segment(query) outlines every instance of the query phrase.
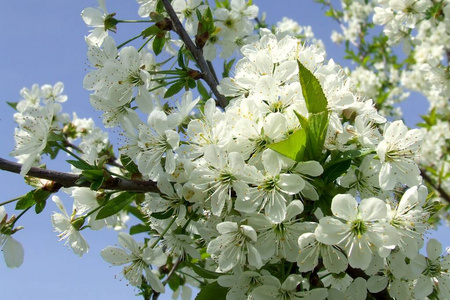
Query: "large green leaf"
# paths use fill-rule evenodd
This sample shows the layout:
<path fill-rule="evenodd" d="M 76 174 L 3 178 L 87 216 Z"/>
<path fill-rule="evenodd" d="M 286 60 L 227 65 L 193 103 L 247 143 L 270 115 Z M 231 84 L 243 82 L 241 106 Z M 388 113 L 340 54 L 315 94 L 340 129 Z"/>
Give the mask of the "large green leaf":
<path fill-rule="evenodd" d="M 299 129 L 292 134 L 285 140 L 275 143 L 267 145 L 269 146 L 267 147 L 277 152 L 298 162 L 302 161 L 304 154 L 306 146 L 306 140 L 307 138 L 305 130 Z"/>
<path fill-rule="evenodd" d="M 123 192 L 118 196 L 114 198 L 109 200 L 106 204 L 98 213 L 96 217 L 97 220 L 103 219 L 113 215 L 117 213 L 134 200 L 135 193 L 127 192 Z"/>

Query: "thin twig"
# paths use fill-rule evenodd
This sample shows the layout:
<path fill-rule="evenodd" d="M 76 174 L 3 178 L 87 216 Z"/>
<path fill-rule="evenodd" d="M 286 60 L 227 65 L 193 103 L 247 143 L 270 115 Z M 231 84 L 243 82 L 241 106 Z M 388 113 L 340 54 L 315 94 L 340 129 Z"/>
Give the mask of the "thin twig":
<path fill-rule="evenodd" d="M 70 173 L 61 172 L 57 171 L 32 167 L 26 176 L 29 176 L 54 181 L 62 187 L 89 187 L 91 183 L 87 182 L 79 183 L 77 181 L 80 179 L 81 175 Z M 113 178 L 105 181 L 101 188 L 111 190 L 136 192 L 159 192 L 155 182 L 139 180 L 129 180 L 118 178 Z M 0 170 L 6 171 L 19 174 L 22 166 L 22 164 L 17 163 L 0 158 Z"/>
<path fill-rule="evenodd" d="M 225 108 L 228 103 L 227 99 L 217 90 L 218 83 L 215 79 L 203 55 L 203 51 L 195 45 L 181 23 L 176 13 L 168 0 L 161 0 L 169 16 L 173 23 L 174 30 L 179 36 L 193 56 L 196 62 L 204 75 L 202 78 L 209 86 L 216 97 L 218 103 L 220 107 Z"/>
<path fill-rule="evenodd" d="M 431 185 L 433 189 L 434 189 L 438 192 L 440 197 L 445 200 L 449 205 L 450 203 L 450 196 L 439 184 L 435 184 L 432 179 L 427 173 L 426 170 L 422 169 L 420 169 L 421 173 L 421 175 L 426 182 L 430 185 Z"/>
<path fill-rule="evenodd" d="M 165 279 L 162 283 L 164 285 L 165 285 L 169 282 L 170 278 L 174 275 L 176 270 L 182 261 L 182 259 L 178 259 L 175 263 Z M 157 300 L 160 295 L 160 293 L 156 293 L 156 291 L 153 295 L 152 300 Z"/>

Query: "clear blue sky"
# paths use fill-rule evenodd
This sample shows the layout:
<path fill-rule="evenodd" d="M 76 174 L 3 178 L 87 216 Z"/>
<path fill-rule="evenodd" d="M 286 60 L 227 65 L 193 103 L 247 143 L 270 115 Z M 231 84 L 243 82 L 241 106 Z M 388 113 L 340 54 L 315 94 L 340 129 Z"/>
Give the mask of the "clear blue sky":
<path fill-rule="evenodd" d="M 92 109 L 88 100 L 89 93 L 82 88 L 82 81 L 88 67 L 84 37 L 88 30 L 79 15 L 83 8 L 97 5 L 95 0 L 62 1 L 58 0 L 0 1 L 0 17 L 2 29 L 0 33 L 0 130 L 2 134 L 0 141 L 0 157 L 7 158 L 9 153 L 14 147 L 12 110 L 6 105 L 6 101 L 19 101 L 19 92 L 22 87 L 30 87 L 34 83 L 41 85 L 61 81 L 65 83 L 65 93 L 70 97 L 63 107 L 65 112 L 77 111 L 79 117 L 91 117 L 100 124 L 100 114 Z M 32 213 L 26 214 L 18 223 L 26 228 L 15 235 L 25 248 L 25 261 L 21 268 L 12 270 L 6 268 L 2 256 L 0 260 L 0 299 L 42 299 L 46 300 L 73 299 L 134 299 L 135 290 L 126 284 L 126 280 L 119 281 L 120 267 L 111 267 L 100 257 L 99 252 L 108 245 L 117 244 L 117 234 L 112 230 L 92 231 L 84 231 L 83 233 L 91 248 L 89 253 L 80 259 L 58 241 L 50 222 L 50 214 L 57 209 L 51 200 L 42 214 L 37 216 Z M 343 63 L 343 49 L 332 44 L 329 39 L 332 28 L 336 25 L 331 19 L 324 17 L 320 6 L 312 1 L 285 0 L 281 1 L 254 1 L 264 11 L 268 12 L 268 23 L 274 23 L 285 16 L 295 19 L 302 25 L 311 25 L 317 37 L 321 38 L 326 44 L 329 57 Z M 0 202 L 20 196 L 30 190 L 19 176 L 0 171 Z M 117 18 L 123 19 L 137 18 L 137 10 L 138 6 L 134 0 L 107 0 L 106 4 L 109 12 L 118 12 Z M 423 101 L 412 99 L 421 103 L 405 110 L 406 123 L 411 126 L 418 121 L 417 115 L 425 113 L 426 109 Z M 143 29 L 139 25 L 123 24 L 119 29 L 117 41 L 123 41 L 125 37 L 134 36 Z M 66 166 L 49 162 L 49 167 L 63 171 L 68 170 Z M 440 231 L 441 240 L 445 239 L 444 246 L 449 246 L 448 231 Z M 62 199 L 70 210 L 70 200 L 62 194 Z M 11 215 L 12 207 L 7 206 L 7 210 Z M 160 299 L 170 299 L 169 295 Z"/>

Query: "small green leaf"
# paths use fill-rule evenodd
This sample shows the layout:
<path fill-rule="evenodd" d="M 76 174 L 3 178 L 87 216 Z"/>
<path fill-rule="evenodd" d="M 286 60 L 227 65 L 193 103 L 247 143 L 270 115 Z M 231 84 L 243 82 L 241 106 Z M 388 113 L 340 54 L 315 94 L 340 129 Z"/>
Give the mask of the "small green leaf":
<path fill-rule="evenodd" d="M 166 41 L 165 37 L 163 37 L 155 36 L 155 37 L 152 44 L 152 48 L 156 56 L 160 54 L 162 52 L 164 45 Z"/>
<path fill-rule="evenodd" d="M 150 232 L 151 228 L 147 225 L 142 224 L 139 224 L 132 226 L 129 231 L 130 235 L 132 235 L 145 232 Z"/>
<path fill-rule="evenodd" d="M 65 161 L 77 168 L 81 170 L 89 170 L 94 169 L 94 167 L 83 161 L 77 160 L 67 160 Z"/>
<path fill-rule="evenodd" d="M 87 180 L 92 182 L 101 178 L 104 177 L 104 171 L 99 169 L 89 169 L 87 170 L 83 170 L 82 172 L 82 176 L 86 178 Z"/>
<path fill-rule="evenodd" d="M 338 163 L 332 165 L 325 169 L 323 174 L 322 176 L 325 182 L 328 183 L 332 182 L 347 171 L 349 168 L 351 164 L 351 160 L 345 160 Z"/>
<path fill-rule="evenodd" d="M 350 160 L 360 157 L 365 156 L 375 151 L 373 150 L 363 150 L 365 151 L 359 150 L 349 150 L 344 152 L 340 152 L 335 156 L 326 164 L 324 165 L 325 169 L 328 168 L 333 165 L 339 163 L 343 161 Z"/>
<path fill-rule="evenodd" d="M 308 122 L 309 128 L 308 137 L 311 143 L 311 159 L 318 160 L 321 158 L 329 121 L 327 112 L 322 112 L 318 113 L 312 113 L 309 115 Z"/>
<path fill-rule="evenodd" d="M 198 275 L 204 278 L 209 279 L 216 279 L 221 276 L 224 274 L 222 274 L 207 270 L 195 264 L 191 263 L 189 263 L 189 267 Z"/>
<path fill-rule="evenodd" d="M 267 145 L 269 146 L 267 147 L 277 152 L 298 162 L 302 161 L 303 159 L 306 146 L 306 133 L 303 129 L 299 129 L 292 134 L 285 140 L 275 143 Z"/>
<path fill-rule="evenodd" d="M 35 206 L 35 210 L 36 214 L 40 214 L 44 209 L 46 205 L 46 201 L 42 201 L 44 202 L 37 202 Z"/>
<path fill-rule="evenodd" d="M 127 206 L 125 210 L 129 213 L 131 214 L 142 222 L 144 223 L 148 222 L 148 220 L 146 216 L 135 206 L 130 205 L 128 206 Z"/>
<path fill-rule="evenodd" d="M 18 102 L 9 102 L 7 101 L 6 103 L 15 110 L 17 111 L 17 108 Z"/>
<path fill-rule="evenodd" d="M 226 300 L 226 295 L 228 291 L 228 288 L 220 286 L 217 282 L 214 282 L 209 284 L 202 288 L 196 297 L 195 300 L 212 300 L 210 299 L 219 300 Z"/>
<path fill-rule="evenodd" d="M 96 220 L 98 220 L 106 218 L 115 214 L 122 210 L 122 209 L 133 201 L 135 193 L 127 192 L 123 192 L 118 196 L 114 198 L 109 200 L 106 204 L 98 213 L 96 217 Z"/>
<path fill-rule="evenodd" d="M 177 60 L 178 64 L 182 69 L 186 69 L 186 66 L 184 62 L 184 58 L 182 48 L 180 48 L 179 52 L 178 50 Z"/>
<path fill-rule="evenodd" d="M 151 217 L 161 220 L 167 219 L 173 217 L 174 211 L 174 209 L 169 209 L 163 212 L 159 212 L 153 213 L 152 212 Z"/>
<path fill-rule="evenodd" d="M 142 31 L 141 35 L 145 38 L 148 37 L 156 35 L 160 33 L 161 33 L 162 30 L 158 27 L 156 25 L 152 25 L 154 26 L 149 27 Z"/>
<path fill-rule="evenodd" d="M 327 112 L 328 103 L 320 83 L 316 77 L 298 60 L 299 74 L 299 79 L 301 84 L 303 97 L 304 97 L 307 107 L 309 113 L 316 113 Z"/>
<path fill-rule="evenodd" d="M 166 92 L 164 96 L 164 98 L 167 98 L 172 96 L 176 94 L 182 90 L 185 86 L 185 82 L 183 81 L 178 81 L 172 85 Z"/>
<path fill-rule="evenodd" d="M 120 160 L 123 166 L 126 170 L 132 174 L 136 174 L 140 173 L 138 167 L 130 157 L 122 154 L 120 157 Z"/>
<path fill-rule="evenodd" d="M 201 82 L 202 81 L 198 81 L 197 86 L 198 91 L 202 98 L 203 99 L 207 99 L 211 98 L 211 96 L 208 92 L 204 86 Z"/>
<path fill-rule="evenodd" d="M 64 139 L 62 135 L 61 134 L 57 134 L 53 132 L 50 132 L 48 136 L 48 141 L 63 141 Z"/>
<path fill-rule="evenodd" d="M 179 287 L 181 284 L 181 279 L 179 275 L 175 272 L 172 276 L 168 282 L 168 284 L 170 288 L 172 291 L 176 291 Z"/>
<path fill-rule="evenodd" d="M 32 206 L 36 203 L 34 199 L 33 194 L 36 191 L 34 190 L 31 191 L 21 197 L 20 198 L 16 204 L 15 210 L 23 210 L 28 208 Z"/>
<path fill-rule="evenodd" d="M 105 178 L 104 177 L 100 177 L 102 178 L 99 178 L 93 181 L 92 182 L 90 186 L 90 189 L 94 191 L 95 191 L 99 190 L 102 186 L 104 182 Z"/>

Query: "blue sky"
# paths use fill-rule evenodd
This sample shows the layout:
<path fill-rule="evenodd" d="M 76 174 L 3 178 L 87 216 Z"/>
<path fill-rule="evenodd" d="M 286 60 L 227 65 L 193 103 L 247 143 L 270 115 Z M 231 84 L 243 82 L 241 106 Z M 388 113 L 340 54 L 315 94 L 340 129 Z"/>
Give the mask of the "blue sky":
<path fill-rule="evenodd" d="M 14 147 L 12 109 L 6 105 L 6 101 L 19 101 L 19 92 L 22 87 L 30 88 L 33 83 L 44 84 L 54 84 L 59 81 L 65 82 L 65 92 L 70 99 L 63 105 L 63 111 L 70 113 L 75 110 L 79 117 L 92 117 L 97 123 L 101 123 L 100 114 L 91 107 L 88 100 L 89 93 L 82 88 L 82 80 L 89 66 L 86 56 L 87 49 L 83 38 L 88 31 L 79 14 L 85 7 L 97 5 L 95 0 L 62 1 L 58 0 L 0 1 L 0 17 L 2 28 L 0 35 L 1 54 L 0 59 L 0 128 L 2 135 L 0 142 L 0 157 L 9 158 L 8 154 Z M 133 299 L 136 292 L 125 280 L 120 280 L 120 267 L 110 267 L 100 257 L 99 252 L 108 245 L 117 244 L 117 235 L 113 230 L 93 231 L 84 231 L 83 234 L 90 245 L 90 252 L 80 259 L 60 243 L 50 223 L 50 214 L 57 209 L 51 201 L 41 215 L 27 214 L 18 223 L 26 228 L 14 235 L 25 247 L 25 261 L 20 269 L 8 270 L 0 257 L 0 299 L 88 299 Z M 302 25 L 311 25 L 316 35 L 325 42 L 329 57 L 343 63 L 343 49 L 332 44 L 329 38 L 331 31 L 336 25 L 331 19 L 324 17 L 320 6 L 312 1 L 285 0 L 277 1 L 256 1 L 262 11 L 266 11 L 268 23 L 273 23 L 286 16 L 296 20 Z M 0 203 L 24 194 L 30 189 L 20 176 L 0 171 Z M 106 4 L 109 12 L 118 12 L 117 19 L 136 19 L 138 6 L 134 0 L 107 0 Z M 426 112 L 426 107 L 421 99 L 411 99 L 417 102 L 404 110 L 407 124 L 411 126 L 418 121 L 418 115 Z M 134 36 L 142 30 L 142 25 L 123 24 L 118 30 L 117 41 L 123 41 L 127 37 Z M 65 171 L 69 170 L 67 166 L 46 160 L 50 168 Z M 444 247 L 449 245 L 448 232 L 444 230 L 439 233 L 441 240 L 445 237 Z M 71 206 L 69 199 L 61 195 L 67 207 Z M 7 211 L 11 214 L 13 208 L 8 206 Z M 159 299 L 170 299 L 166 296 Z"/>

